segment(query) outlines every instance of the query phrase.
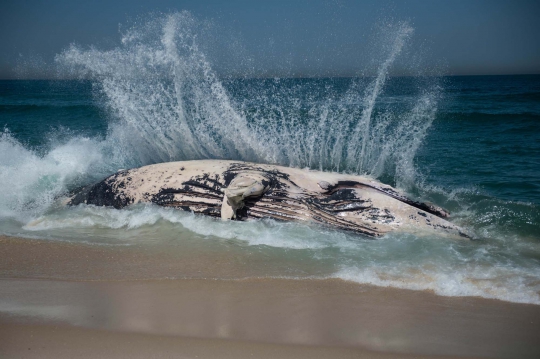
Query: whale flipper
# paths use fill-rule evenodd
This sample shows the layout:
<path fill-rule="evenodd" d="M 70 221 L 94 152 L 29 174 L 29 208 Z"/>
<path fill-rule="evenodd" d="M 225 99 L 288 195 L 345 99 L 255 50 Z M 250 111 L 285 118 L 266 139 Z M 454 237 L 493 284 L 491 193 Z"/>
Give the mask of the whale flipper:
<path fill-rule="evenodd" d="M 224 196 L 221 211 L 221 216 L 222 220 L 235 219 L 236 217 L 236 211 L 244 207 L 244 199 L 250 197 L 261 197 L 268 188 L 269 179 L 259 174 L 251 173 L 243 173 L 237 175 L 231 182 L 228 187 L 224 191 Z"/>

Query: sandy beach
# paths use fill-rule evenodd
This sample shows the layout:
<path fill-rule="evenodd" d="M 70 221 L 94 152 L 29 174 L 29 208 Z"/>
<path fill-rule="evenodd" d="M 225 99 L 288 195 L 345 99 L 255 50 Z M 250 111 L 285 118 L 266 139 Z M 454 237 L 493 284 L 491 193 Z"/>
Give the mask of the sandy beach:
<path fill-rule="evenodd" d="M 287 357 L 379 358 L 409 357 L 450 357 L 537 358 L 540 354 L 540 306 L 469 297 L 443 297 L 427 292 L 369 286 L 333 279 L 292 280 L 276 278 L 215 279 L 218 273 L 225 278 L 227 271 L 241 278 L 243 258 L 232 258 L 225 253 L 187 252 L 181 256 L 163 246 L 112 246 L 7 237 L 0 237 L 0 356 L 4 358 L 39 357 L 184 357 L 188 358 Z"/>

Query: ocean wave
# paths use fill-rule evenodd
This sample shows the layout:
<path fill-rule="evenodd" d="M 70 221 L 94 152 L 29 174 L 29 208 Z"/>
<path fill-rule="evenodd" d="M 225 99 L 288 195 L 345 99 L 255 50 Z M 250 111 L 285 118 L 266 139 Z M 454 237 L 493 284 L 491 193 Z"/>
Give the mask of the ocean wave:
<path fill-rule="evenodd" d="M 334 277 L 363 284 L 414 290 L 424 290 L 431 291 L 438 295 L 454 297 L 473 296 L 519 303 L 540 304 L 540 287 L 539 283 L 540 273 L 537 269 L 512 268 L 511 266 L 503 267 L 494 267 L 470 264 L 446 268 L 437 267 L 433 265 L 408 266 L 404 267 L 398 265 L 363 268 L 353 267 L 345 267 L 333 276 Z"/>

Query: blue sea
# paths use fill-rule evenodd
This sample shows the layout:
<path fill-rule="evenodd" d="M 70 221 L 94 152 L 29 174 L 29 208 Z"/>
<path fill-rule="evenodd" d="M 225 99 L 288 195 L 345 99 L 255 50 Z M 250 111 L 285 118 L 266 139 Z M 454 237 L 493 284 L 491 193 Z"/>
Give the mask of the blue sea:
<path fill-rule="evenodd" d="M 415 76 L 394 76 L 393 70 L 413 32 L 407 24 L 396 25 L 387 37 L 376 72 L 347 78 L 256 77 L 251 72 L 245 76 L 220 76 L 202 47 L 194 46 L 196 21 L 183 13 L 151 20 L 148 24 L 128 30 L 117 48 L 105 50 L 72 46 L 56 56 L 56 64 L 71 80 L 0 80 L 0 234 L 104 246 L 175 244 L 179 251 L 198 245 L 252 263 L 253 271 L 240 277 L 337 278 L 372 285 L 431 291 L 444 296 L 478 296 L 514 302 L 540 304 L 540 75 L 442 77 L 416 69 Z M 472 232 L 474 240 L 456 240 L 438 236 L 422 237 L 398 232 L 376 240 L 316 226 L 271 221 L 226 222 L 151 205 L 139 205 L 123 210 L 80 205 L 68 209 L 61 204 L 62 197 L 79 186 L 93 183 L 121 169 L 162 162 L 205 158 L 242 160 L 365 175 L 399 188 L 414 199 L 435 203 L 451 212 L 451 221 Z M 192 277 L 194 273 L 171 273 L 170 277 Z M 223 276 L 235 278 L 234 272 Z"/>

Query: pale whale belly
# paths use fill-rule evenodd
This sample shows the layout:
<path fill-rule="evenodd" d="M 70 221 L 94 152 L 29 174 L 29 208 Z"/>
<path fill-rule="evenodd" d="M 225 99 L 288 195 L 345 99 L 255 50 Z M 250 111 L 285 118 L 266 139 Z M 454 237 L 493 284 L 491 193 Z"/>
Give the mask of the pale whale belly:
<path fill-rule="evenodd" d="M 225 219 L 243 220 L 267 218 L 287 221 L 312 222 L 373 237 L 378 237 L 392 231 L 399 230 L 413 232 L 437 232 L 457 237 L 468 237 L 462 229 L 445 219 L 449 213 L 435 206 L 410 200 L 391 187 L 366 177 L 236 161 L 210 160 L 163 163 L 127 170 L 122 170 L 94 185 L 86 187 L 69 199 L 68 204 L 72 205 L 85 204 L 114 207 L 119 209 L 136 203 L 147 202 Z"/>

